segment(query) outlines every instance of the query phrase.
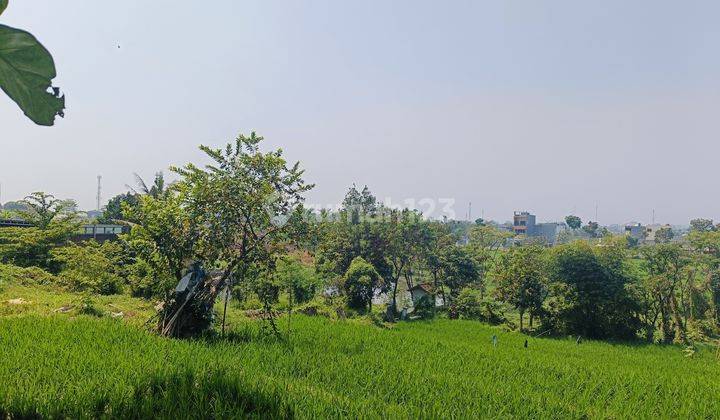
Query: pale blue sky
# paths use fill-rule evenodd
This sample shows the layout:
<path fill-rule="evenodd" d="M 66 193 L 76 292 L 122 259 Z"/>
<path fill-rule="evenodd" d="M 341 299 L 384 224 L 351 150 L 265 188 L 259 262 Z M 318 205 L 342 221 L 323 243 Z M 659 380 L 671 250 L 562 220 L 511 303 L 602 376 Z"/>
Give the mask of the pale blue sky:
<path fill-rule="evenodd" d="M 3 202 L 39 189 L 78 200 L 83 208 L 94 208 L 95 175 L 103 174 L 105 199 L 124 190 L 134 171 L 149 179 L 155 171 L 200 158 L 198 143 L 220 145 L 240 132 L 258 131 L 274 147 L 283 147 L 290 159 L 302 161 L 309 180 L 317 184 L 308 201 L 325 204 L 339 201 L 350 183 L 367 184 L 382 199 L 455 198 L 458 216 L 464 216 L 468 200 L 473 202 L 473 215 L 507 221 L 515 210 L 531 210 L 542 220 L 559 219 L 574 210 L 584 219 L 592 218 L 598 202 L 600 223 L 648 222 L 655 207 L 658 221 L 684 224 L 692 217 L 720 218 L 718 183 L 720 84 L 720 3 L 712 1 L 262 1 L 90 1 L 12 0 L 0 23 L 31 30 L 54 54 L 59 75 L 55 82 L 67 95 L 66 117 L 51 128 L 34 127 L 6 97 L 0 97 L 0 179 Z"/>

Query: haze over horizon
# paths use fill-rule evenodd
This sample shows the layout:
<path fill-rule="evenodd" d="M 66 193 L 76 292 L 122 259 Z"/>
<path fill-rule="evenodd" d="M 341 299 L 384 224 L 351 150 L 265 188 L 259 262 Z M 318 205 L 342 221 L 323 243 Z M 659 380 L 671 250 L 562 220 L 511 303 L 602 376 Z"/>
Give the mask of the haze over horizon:
<path fill-rule="evenodd" d="M 33 125 L 7 96 L 0 94 L 0 180 L 3 203 L 39 190 L 77 200 L 83 210 L 95 208 L 96 175 L 102 175 L 104 200 L 127 190 L 135 171 L 147 179 L 172 164 L 203 161 L 198 144 L 221 146 L 238 134 L 256 131 L 267 139 L 266 148 L 282 147 L 290 161 L 301 160 L 309 181 L 317 185 L 307 202 L 326 205 L 341 201 L 350 184 L 368 185 L 382 202 L 387 196 L 399 205 L 408 200 L 453 198 L 458 219 L 465 218 L 468 202 L 472 202 L 473 217 L 509 221 L 514 210 L 531 210 L 541 222 L 559 220 L 571 213 L 594 220 L 596 204 L 600 223 L 649 222 L 654 208 L 657 222 L 683 224 L 698 216 L 720 220 L 720 201 L 717 196 L 718 112 L 720 108 L 719 3 L 654 1 L 583 3 L 568 0 L 531 2 L 327 1 L 239 2 L 224 0 L 208 4 L 164 0 L 112 3 L 82 1 L 12 0 L 0 23 L 31 31 L 53 54 L 59 75 L 54 82 L 67 96 L 66 116 L 49 129 Z"/>

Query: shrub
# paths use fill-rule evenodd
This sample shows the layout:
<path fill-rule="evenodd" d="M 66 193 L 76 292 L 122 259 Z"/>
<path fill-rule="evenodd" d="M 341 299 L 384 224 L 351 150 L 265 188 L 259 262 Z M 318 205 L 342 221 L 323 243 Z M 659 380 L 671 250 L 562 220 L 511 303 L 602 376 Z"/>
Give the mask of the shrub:
<path fill-rule="evenodd" d="M 116 243 L 106 242 L 101 245 L 94 241 L 89 241 L 80 245 L 72 245 L 52 250 L 53 257 L 61 264 L 62 270 L 58 276 L 61 282 L 73 291 L 85 291 L 107 295 L 121 293 L 123 280 L 118 272 L 122 267 L 122 247 Z"/>
<path fill-rule="evenodd" d="M 297 256 L 286 256 L 278 260 L 275 273 L 279 283 L 291 293 L 294 303 L 301 304 L 309 301 L 313 298 L 321 282 L 316 275 L 312 267 L 304 265 Z"/>
<path fill-rule="evenodd" d="M 296 311 L 309 316 L 320 316 L 328 318 L 334 318 L 337 316 L 337 312 L 332 303 L 327 300 L 320 297 L 316 297 L 310 301 L 303 304 L 297 307 Z"/>
<path fill-rule="evenodd" d="M 434 296 L 424 295 L 414 304 L 412 315 L 421 319 L 432 319 L 435 315 L 435 307 Z"/>
<path fill-rule="evenodd" d="M 460 292 L 454 304 L 454 310 L 459 318 L 464 319 L 478 320 L 494 324 L 499 324 L 505 321 L 503 310 L 501 304 L 491 299 L 484 298 L 479 290 L 471 288 L 463 288 Z"/>
<path fill-rule="evenodd" d="M 38 267 L 54 273 L 58 271 L 58 265 L 51 255 L 51 250 L 55 247 L 65 244 L 74 229 L 74 225 L 52 223 L 48 229 L 43 230 L 36 228 L 6 228 L 0 229 L 0 263 L 9 264 L 21 267 Z"/>
<path fill-rule="evenodd" d="M 22 267 L 6 264 L 0 264 L 0 284 L 5 283 L 9 283 L 23 285 L 47 285 L 55 283 L 57 279 L 55 276 L 40 268 L 36 267 Z"/>
<path fill-rule="evenodd" d="M 132 296 L 145 298 L 147 299 L 164 296 L 165 293 L 174 286 L 175 280 L 170 276 L 165 273 L 159 272 L 149 263 L 145 260 L 138 258 L 135 262 L 127 266 L 126 270 L 127 274 L 127 281 Z"/>

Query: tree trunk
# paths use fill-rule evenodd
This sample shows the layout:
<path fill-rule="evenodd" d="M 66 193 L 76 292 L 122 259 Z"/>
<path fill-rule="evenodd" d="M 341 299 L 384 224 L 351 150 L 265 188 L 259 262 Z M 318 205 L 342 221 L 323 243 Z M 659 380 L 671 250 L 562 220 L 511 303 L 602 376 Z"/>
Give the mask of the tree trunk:
<path fill-rule="evenodd" d="M 674 293 L 671 293 L 670 297 L 670 301 L 671 309 L 674 319 L 675 324 L 676 334 L 675 340 L 682 343 L 687 343 L 687 340 L 685 332 L 685 327 L 682 321 L 678 306 L 677 300 Z"/>
<path fill-rule="evenodd" d="M 667 305 L 666 299 L 662 298 L 659 301 L 660 306 L 661 318 L 661 327 L 663 334 L 663 342 L 667 343 L 671 343 L 673 341 L 674 335 L 670 326 L 670 322 Z"/>
<path fill-rule="evenodd" d="M 524 331 L 523 330 L 523 324 L 524 310 L 520 310 L 520 332 Z"/>
<path fill-rule="evenodd" d="M 197 274 L 196 283 L 193 287 L 181 293 L 174 293 L 165 303 L 160 315 L 160 319 L 157 330 L 163 336 L 178 338 L 184 338 L 197 336 L 211 328 L 214 316 L 213 307 L 218 295 L 226 285 L 229 275 L 229 271 L 222 275 L 206 275 L 202 272 Z"/>
<path fill-rule="evenodd" d="M 716 326 L 720 327 L 720 271 L 714 270 L 709 273 L 709 281 L 712 297 L 715 320 Z"/>
<path fill-rule="evenodd" d="M 398 286 L 399 280 L 399 276 L 394 282 L 392 298 L 392 311 L 394 316 L 396 315 L 397 309 L 397 303 L 396 299 Z"/>

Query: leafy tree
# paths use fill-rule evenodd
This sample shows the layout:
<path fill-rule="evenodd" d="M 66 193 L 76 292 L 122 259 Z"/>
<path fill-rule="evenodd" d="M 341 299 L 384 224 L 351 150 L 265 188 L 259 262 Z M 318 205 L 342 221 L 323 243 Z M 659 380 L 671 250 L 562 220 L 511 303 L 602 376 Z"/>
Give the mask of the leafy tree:
<path fill-rule="evenodd" d="M 705 278 L 706 287 L 710 295 L 710 299 L 713 304 L 713 309 L 714 319 L 716 327 L 720 327 L 720 231 L 714 230 L 709 230 L 693 229 L 689 235 L 689 241 L 693 248 L 697 266 L 702 272 Z"/>
<path fill-rule="evenodd" d="M 367 184 L 360 193 L 353 183 L 343 200 L 343 211 L 346 212 L 352 223 L 358 223 L 366 218 L 376 216 L 379 208 L 376 199 L 369 189 Z"/>
<path fill-rule="evenodd" d="M 468 245 L 472 248 L 479 254 L 483 251 L 494 253 L 503 246 L 512 235 L 510 232 L 501 230 L 494 226 L 484 224 L 471 227 L 468 234 Z"/>
<path fill-rule="evenodd" d="M 280 150 L 263 153 L 258 146 L 264 139 L 253 133 L 248 137 L 241 135 L 223 149 L 215 149 L 205 146 L 200 147 L 214 163 L 201 168 L 191 163 L 181 168 L 170 168 L 182 178 L 172 189 L 177 192 L 179 223 L 188 227 L 190 234 L 185 238 L 174 237 L 178 241 L 188 241 L 194 258 L 204 263 L 205 267 L 217 269 L 217 274 L 203 277 L 189 299 L 169 301 L 159 327 L 163 335 L 182 336 L 197 332 L 206 327 L 207 313 L 219 292 L 236 281 L 241 281 L 245 267 L 268 261 L 288 243 L 305 213 L 302 208 L 303 194 L 313 187 L 303 181 L 299 162 L 289 168 Z"/>
<path fill-rule="evenodd" d="M 321 285 L 312 267 L 304 264 L 297 255 L 288 255 L 278 258 L 275 270 L 275 275 L 284 289 L 287 290 L 293 304 L 301 304 L 311 300 Z"/>
<path fill-rule="evenodd" d="M 14 212 L 21 212 L 26 211 L 28 210 L 28 206 L 23 202 L 25 201 L 11 201 L 6 203 L 2 207 L 2 209 L 7 211 Z"/>
<path fill-rule="evenodd" d="M 485 224 L 471 227 L 468 233 L 468 246 L 479 265 L 481 275 L 486 272 L 492 269 L 500 254 L 499 250 L 503 247 L 508 239 L 513 236 L 510 232 L 501 230 L 494 226 Z"/>
<path fill-rule="evenodd" d="M 160 199 L 171 192 L 167 186 L 162 172 L 157 172 L 150 186 L 136 173 L 134 175 L 138 189 L 128 186 L 130 192 L 117 195 L 110 199 L 108 203 L 105 207 L 102 214 L 98 219 L 99 223 L 111 224 L 123 220 L 128 216 L 123 214 L 123 208 L 126 206 L 133 207 L 138 205 L 140 196 L 144 195 L 149 196 L 155 199 Z"/>
<path fill-rule="evenodd" d="M 423 264 L 431 274 L 434 291 L 442 296 L 443 300 L 443 305 L 447 305 L 447 301 L 442 280 L 444 266 L 442 257 L 444 250 L 450 247 L 456 246 L 457 238 L 452 232 L 447 223 L 441 222 L 432 222 L 427 225 L 428 230 L 427 245 L 423 249 L 425 254 L 422 256 Z"/>
<path fill-rule="evenodd" d="M 655 243 L 667 243 L 672 240 L 674 236 L 674 232 L 672 228 L 668 226 L 664 226 L 660 228 L 655 232 Z"/>
<path fill-rule="evenodd" d="M 197 251 L 199 239 L 196 223 L 179 195 L 175 194 L 157 198 L 147 195 L 138 197 L 138 202 L 136 206 L 123 206 L 123 219 L 136 221 L 130 233 L 124 238 L 132 249 L 148 264 L 155 270 L 156 280 L 163 277 L 163 273 L 169 273 L 178 282 L 190 260 L 197 256 Z"/>
<path fill-rule="evenodd" d="M 154 198 L 159 198 L 168 192 L 167 186 L 165 181 L 163 172 L 157 172 L 153 179 L 153 183 L 149 185 L 136 173 L 133 174 L 135 178 L 139 191 L 129 186 L 127 187 L 136 195 L 148 195 Z"/>
<path fill-rule="evenodd" d="M 324 216 L 317 230 L 318 238 L 315 262 L 318 273 L 329 282 L 343 278 L 353 260 L 357 257 L 361 257 L 373 266 L 383 279 L 393 279 L 393 269 L 386 257 L 390 244 L 389 230 L 385 220 L 377 215 L 363 213 L 362 202 L 375 203 L 374 199 L 366 197 L 370 194 L 367 189 L 363 189 L 366 198 L 352 186 L 344 200 L 344 207 L 336 217 Z M 365 207 L 370 211 L 374 207 Z M 386 288 L 389 282 L 384 282 Z"/>
<path fill-rule="evenodd" d="M 636 317 L 637 305 L 625 287 L 632 282 L 627 270 L 624 245 L 614 243 L 607 246 L 594 248 L 584 241 L 577 241 L 572 243 L 554 248 L 551 254 L 551 298 L 549 302 L 551 319 L 561 331 L 593 338 L 633 338 L 640 323 Z"/>
<path fill-rule="evenodd" d="M 52 126 L 56 116 L 64 116 L 65 98 L 59 94 L 59 89 L 51 86 L 52 79 L 56 77 L 55 65 L 52 57 L 42 44 L 31 34 L 22 30 L 0 24 L 0 87 L 22 110 L 28 118 L 38 125 Z M 0 16 L 8 4 L 8 0 L 0 0 Z"/>
<path fill-rule="evenodd" d="M 545 249 L 540 246 L 513 247 L 502 255 L 493 274 L 496 286 L 495 294 L 498 299 L 511 305 L 519 311 L 520 317 L 520 330 L 523 331 L 523 319 L 525 312 L 530 311 L 530 326 L 532 327 L 533 315 L 537 315 L 541 312 L 543 303 L 547 295 L 547 284 L 546 263 L 544 259 Z"/>
<path fill-rule="evenodd" d="M 717 227 L 713 223 L 713 219 L 709 219 L 697 218 L 699 219 L 694 219 L 690 221 L 691 232 L 705 232 L 716 231 Z"/>
<path fill-rule="evenodd" d="M 583 231 L 587 234 L 592 238 L 594 238 L 598 237 L 598 232 L 599 226 L 598 222 L 588 221 L 587 225 L 586 225 L 582 227 Z"/>
<path fill-rule="evenodd" d="M 390 269 L 385 280 L 392 287 L 391 306 L 392 311 L 397 311 L 397 294 L 400 277 L 405 275 L 408 289 L 412 287 L 412 262 L 421 260 L 423 253 L 423 249 L 427 244 L 427 236 L 426 225 L 419 213 L 405 209 L 400 212 L 392 210 L 389 220 L 380 222 L 379 226 L 386 240 L 385 257 L 389 263 Z"/>
<path fill-rule="evenodd" d="M 445 248 L 441 251 L 440 260 L 442 271 L 443 285 L 449 289 L 449 293 L 451 309 L 451 313 L 456 313 L 453 309 L 454 304 L 461 290 L 466 287 L 473 286 L 479 290 L 482 286 L 479 266 L 467 248 L 455 245 Z"/>
<path fill-rule="evenodd" d="M 125 206 L 133 207 L 138 205 L 139 199 L 137 194 L 130 192 L 117 195 L 111 198 L 103 210 L 103 214 L 97 219 L 98 223 L 105 224 L 112 224 L 124 219 L 123 208 Z"/>
<path fill-rule="evenodd" d="M 369 313 L 372 309 L 372 299 L 375 294 L 382 286 L 383 281 L 381 276 L 377 272 L 374 267 L 361 257 L 356 257 L 351 263 L 344 277 L 344 286 L 345 292 L 348 297 L 348 304 L 351 308 L 363 311 L 367 309 Z"/>
<path fill-rule="evenodd" d="M 675 340 L 679 342 L 687 342 L 685 323 L 682 318 L 681 309 L 676 295 L 682 288 L 682 283 L 685 278 L 685 270 L 690 262 L 689 257 L 680 244 L 664 244 L 642 248 L 645 265 L 650 276 L 649 283 L 655 297 L 660 310 L 662 331 L 666 343 Z M 671 316 L 674 323 L 674 332 L 671 326 Z"/>
<path fill-rule="evenodd" d="M 49 228 L 53 221 L 58 218 L 67 219 L 72 219 L 75 215 L 75 202 L 71 200 L 62 200 L 56 199 L 53 195 L 42 192 L 34 192 L 23 201 L 27 208 L 22 214 L 24 219 L 32 223 L 42 230 Z"/>
<path fill-rule="evenodd" d="M 580 217 L 573 215 L 570 215 L 566 216 L 565 221 L 568 227 L 570 227 L 573 231 L 579 229 L 582 225 L 582 221 Z"/>

